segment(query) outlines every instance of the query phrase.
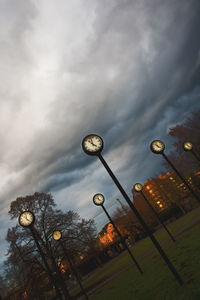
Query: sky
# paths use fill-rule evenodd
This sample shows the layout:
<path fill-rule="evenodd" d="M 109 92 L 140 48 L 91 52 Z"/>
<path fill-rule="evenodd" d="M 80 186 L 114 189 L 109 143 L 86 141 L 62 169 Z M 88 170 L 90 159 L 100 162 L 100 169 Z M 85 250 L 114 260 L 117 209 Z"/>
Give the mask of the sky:
<path fill-rule="evenodd" d="M 129 195 L 135 182 L 144 182 L 162 170 L 162 158 L 150 152 L 149 145 L 153 139 L 162 139 L 166 145 L 166 153 L 172 149 L 173 139 L 168 136 L 169 128 L 182 123 L 195 111 L 200 110 L 200 0 L 132 0 L 86 0 L 0 0 L 0 162 L 0 264 L 4 261 L 8 245 L 5 238 L 8 228 L 16 225 L 17 220 L 11 221 L 8 212 L 11 202 L 20 196 L 30 195 L 37 191 L 51 193 L 55 200 L 57 207 L 65 211 L 72 209 L 85 218 L 92 218 L 101 212 L 101 208 L 93 206 L 92 198 L 95 193 L 103 193 L 106 199 L 105 204 L 111 213 L 119 205 L 116 198 L 125 203 L 122 197 L 98 158 L 89 156 L 84 153 L 81 146 L 82 140 L 87 134 L 94 133 L 100 135 L 104 141 L 103 156 Z M 101 213 L 95 220 L 99 230 L 108 220 Z"/>

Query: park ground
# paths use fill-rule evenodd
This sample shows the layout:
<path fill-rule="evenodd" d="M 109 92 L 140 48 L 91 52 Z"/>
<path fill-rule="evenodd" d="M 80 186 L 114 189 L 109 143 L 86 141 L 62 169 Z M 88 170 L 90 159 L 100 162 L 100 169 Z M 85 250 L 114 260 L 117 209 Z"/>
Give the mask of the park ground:
<path fill-rule="evenodd" d="M 154 234 L 169 258 L 184 281 L 184 285 L 180 286 L 171 272 L 148 237 L 140 241 L 133 246 L 131 250 L 145 274 L 141 275 L 133 264 L 126 250 L 117 257 L 89 275 L 83 280 L 83 284 L 91 300 L 121 300 L 125 299 L 146 300 L 200 300 L 200 208 L 197 208 L 181 218 L 167 226 L 176 239 L 175 243 L 171 240 L 165 230 L 159 230 Z M 73 292 L 74 296 L 80 295 L 76 288 Z M 80 296 L 79 299 L 85 298 Z"/>

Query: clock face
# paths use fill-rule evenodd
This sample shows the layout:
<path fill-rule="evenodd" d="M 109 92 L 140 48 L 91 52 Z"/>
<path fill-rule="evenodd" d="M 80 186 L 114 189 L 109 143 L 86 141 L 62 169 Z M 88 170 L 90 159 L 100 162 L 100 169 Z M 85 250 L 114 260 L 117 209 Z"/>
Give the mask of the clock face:
<path fill-rule="evenodd" d="M 95 194 L 93 198 L 93 201 L 95 205 L 103 205 L 104 201 L 105 200 L 103 195 L 101 194 Z"/>
<path fill-rule="evenodd" d="M 193 146 L 191 142 L 185 142 L 183 145 L 184 150 L 187 151 L 191 151 Z"/>
<path fill-rule="evenodd" d="M 137 192 L 143 191 L 142 190 L 142 185 L 140 183 L 136 183 L 134 186 L 134 190 Z"/>
<path fill-rule="evenodd" d="M 159 140 L 155 140 L 151 143 L 150 147 L 152 152 L 156 153 L 157 154 L 163 153 L 163 152 L 165 148 L 165 146 L 163 142 Z"/>
<path fill-rule="evenodd" d="M 22 213 L 21 214 L 19 218 L 19 222 L 21 226 L 27 227 L 31 225 L 34 221 L 34 217 L 33 213 L 30 212 L 30 211 L 26 211 Z"/>
<path fill-rule="evenodd" d="M 55 231 L 54 230 L 53 235 L 54 240 L 60 240 L 62 236 L 60 231 Z"/>
<path fill-rule="evenodd" d="M 101 137 L 97 135 L 93 134 L 90 134 L 83 139 L 82 143 L 82 147 L 84 151 L 85 152 L 89 155 L 96 155 L 102 151 L 103 147 L 103 141 Z"/>

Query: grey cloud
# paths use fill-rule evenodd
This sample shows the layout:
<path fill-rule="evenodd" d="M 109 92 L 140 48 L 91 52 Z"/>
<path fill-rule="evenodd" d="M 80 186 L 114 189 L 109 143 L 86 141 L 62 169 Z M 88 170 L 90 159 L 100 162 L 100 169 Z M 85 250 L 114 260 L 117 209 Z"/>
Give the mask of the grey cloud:
<path fill-rule="evenodd" d="M 1 167 L 3 178 L 0 198 L 2 208 L 8 208 L 10 201 L 21 195 L 29 194 L 36 191 L 51 191 L 58 199 L 58 205 L 65 206 L 62 191 L 66 189 L 71 196 L 75 192 L 77 201 L 67 201 L 72 208 L 78 209 L 79 205 L 78 195 L 84 194 L 87 184 L 89 189 L 99 188 L 110 197 L 117 192 L 100 165 L 96 158 L 86 157 L 81 148 L 82 137 L 92 132 L 102 135 L 106 144 L 103 154 L 113 168 L 122 183 L 129 191 L 135 181 L 143 181 L 161 170 L 161 162 L 148 150 L 151 139 L 158 138 L 164 139 L 169 146 L 172 140 L 166 135 L 170 124 L 183 121 L 192 111 L 199 109 L 199 68 L 200 42 L 198 30 L 200 26 L 199 16 L 200 8 L 199 1 L 164 1 L 159 0 L 143 1 L 115 1 L 90 1 L 82 8 L 72 10 L 72 14 L 83 16 L 82 21 L 76 20 L 75 24 L 68 24 L 63 12 L 69 13 L 65 1 L 60 1 L 42 6 L 34 6 L 32 1 L 21 1 L 17 7 L 11 7 L 11 1 L 3 1 L 2 11 L 6 12 L 2 25 L 7 29 L 4 40 L 0 40 L 2 46 L 0 51 L 4 68 L 0 75 L 5 84 L 0 86 L 1 102 L 0 138 L 1 142 Z M 56 31 L 53 30 L 51 16 L 55 4 L 57 14 L 53 20 Z M 90 174 L 92 167 L 98 168 L 91 181 Z M 85 28 L 81 28 L 83 20 L 86 20 Z M 67 24 L 72 30 L 69 36 Z M 82 211 L 87 211 L 86 203 Z M 129 151 L 125 155 L 125 146 Z"/>
<path fill-rule="evenodd" d="M 94 22 L 95 39 L 87 54 L 79 68 L 75 66 L 77 77 L 85 77 L 83 83 L 73 85 L 69 92 L 63 88 L 59 91 L 54 103 L 49 109 L 49 127 L 34 136 L 29 148 L 25 149 L 25 153 L 18 162 L 18 169 L 32 164 L 29 173 L 33 183 L 45 177 L 49 178 L 49 182 L 46 186 L 56 185 L 63 182 L 63 176 L 58 176 L 56 180 L 52 180 L 52 174 L 60 174 L 87 166 L 82 155 L 73 155 L 72 151 L 80 147 L 80 142 L 83 136 L 91 129 L 102 134 L 106 140 L 115 139 L 111 146 L 117 146 L 130 136 L 134 137 L 155 125 L 155 116 L 158 123 L 163 117 L 163 113 L 168 106 L 173 104 L 176 98 L 185 92 L 186 88 L 193 87 L 195 83 L 190 76 L 196 62 L 199 49 L 199 42 L 192 42 L 197 35 L 194 30 L 198 22 L 198 9 L 192 10 L 192 3 L 172 4 L 165 4 L 165 8 L 158 0 L 143 6 L 138 3 L 134 4 L 128 1 L 121 5 L 116 0 L 111 10 L 106 13 L 103 7 L 98 7 L 96 24 Z M 152 49 L 157 54 L 150 63 L 141 47 L 141 41 L 145 35 L 145 30 L 149 30 L 151 39 L 150 43 L 149 56 Z M 111 81 L 102 76 L 110 66 L 115 68 L 117 64 L 120 73 Z M 164 16 L 164 25 L 158 26 L 162 21 L 160 15 Z M 133 17 L 137 14 L 141 15 L 141 20 Z M 178 25 L 174 23 L 178 14 L 179 16 Z M 68 102 L 66 98 L 70 93 L 72 98 Z M 181 47 L 186 45 L 185 49 L 193 49 L 188 52 Z M 107 142 L 107 152 L 111 147 Z M 194 77 L 199 72 L 195 70 Z M 188 9 L 191 13 L 188 17 Z M 61 75 L 64 70 L 60 69 Z"/>

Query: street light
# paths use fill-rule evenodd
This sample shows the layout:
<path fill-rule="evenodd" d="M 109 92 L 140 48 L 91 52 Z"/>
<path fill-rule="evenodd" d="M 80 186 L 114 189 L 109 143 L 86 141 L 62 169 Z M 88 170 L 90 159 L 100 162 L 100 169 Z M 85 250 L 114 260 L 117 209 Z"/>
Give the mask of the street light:
<path fill-rule="evenodd" d="M 44 254 L 39 243 L 35 233 L 35 229 L 33 225 L 35 220 L 35 218 L 34 214 L 30 211 L 25 211 L 21 213 L 19 217 L 19 224 L 24 227 L 26 227 L 30 229 L 32 235 L 43 261 L 46 268 L 46 270 L 50 278 L 52 283 L 55 287 L 56 293 L 59 299 L 62 300 L 62 296 L 59 290 L 55 279 L 53 276 L 51 271 Z"/>
<path fill-rule="evenodd" d="M 150 146 L 151 151 L 156 154 L 161 154 L 175 172 L 183 182 L 188 189 L 200 204 L 200 199 L 198 195 L 195 192 L 190 186 L 187 182 L 186 180 L 175 167 L 172 163 L 164 153 L 165 146 L 163 142 L 160 140 L 153 140 Z"/>
<path fill-rule="evenodd" d="M 93 196 L 93 203 L 98 206 L 101 206 L 103 209 L 108 218 L 113 226 L 121 241 L 124 246 L 127 250 L 131 258 L 141 274 L 143 274 L 143 272 L 140 267 L 136 260 L 132 254 L 129 248 L 121 234 L 117 228 L 114 222 L 108 213 L 106 209 L 103 204 L 104 204 L 105 199 L 103 195 L 99 193 Z"/>
<path fill-rule="evenodd" d="M 139 193 L 139 191 L 142 195 L 145 201 L 154 213 L 159 221 L 162 225 L 172 240 L 174 243 L 175 241 L 175 240 L 173 236 L 169 231 L 158 214 L 150 203 L 147 199 L 142 190 L 143 188 L 142 184 L 138 183 L 136 183 L 133 188 L 134 188 L 135 191 Z M 156 201 L 158 202 L 156 203 L 161 205 L 158 206 L 162 207 L 162 204 L 160 204 L 160 201 Z"/>
<path fill-rule="evenodd" d="M 183 282 L 180 276 L 177 272 L 175 268 L 154 236 L 143 219 L 142 217 L 134 206 L 132 202 L 123 188 L 116 177 L 113 173 L 104 159 L 101 154 L 104 145 L 101 137 L 95 134 L 90 134 L 83 139 L 82 143 L 82 147 L 84 152 L 89 155 L 96 155 L 100 160 L 109 174 L 121 193 L 132 210 L 140 222 L 147 234 L 151 239 L 153 243 L 171 271 L 180 285 L 183 285 Z"/>
<path fill-rule="evenodd" d="M 193 148 L 193 144 L 190 142 L 185 142 L 184 141 L 183 146 L 184 151 L 189 152 L 191 152 L 195 158 L 199 161 L 200 161 L 200 157 L 195 153 L 197 152 L 194 152 Z"/>
<path fill-rule="evenodd" d="M 63 252 L 70 266 L 71 270 L 77 281 L 86 300 L 88 300 L 89 299 L 87 294 L 85 290 L 77 273 L 71 261 L 71 259 L 68 253 L 67 252 L 65 247 L 62 241 L 62 235 L 60 231 L 58 230 L 57 230 L 53 232 L 53 238 L 55 241 L 59 241 L 61 248 L 62 246 Z"/>

